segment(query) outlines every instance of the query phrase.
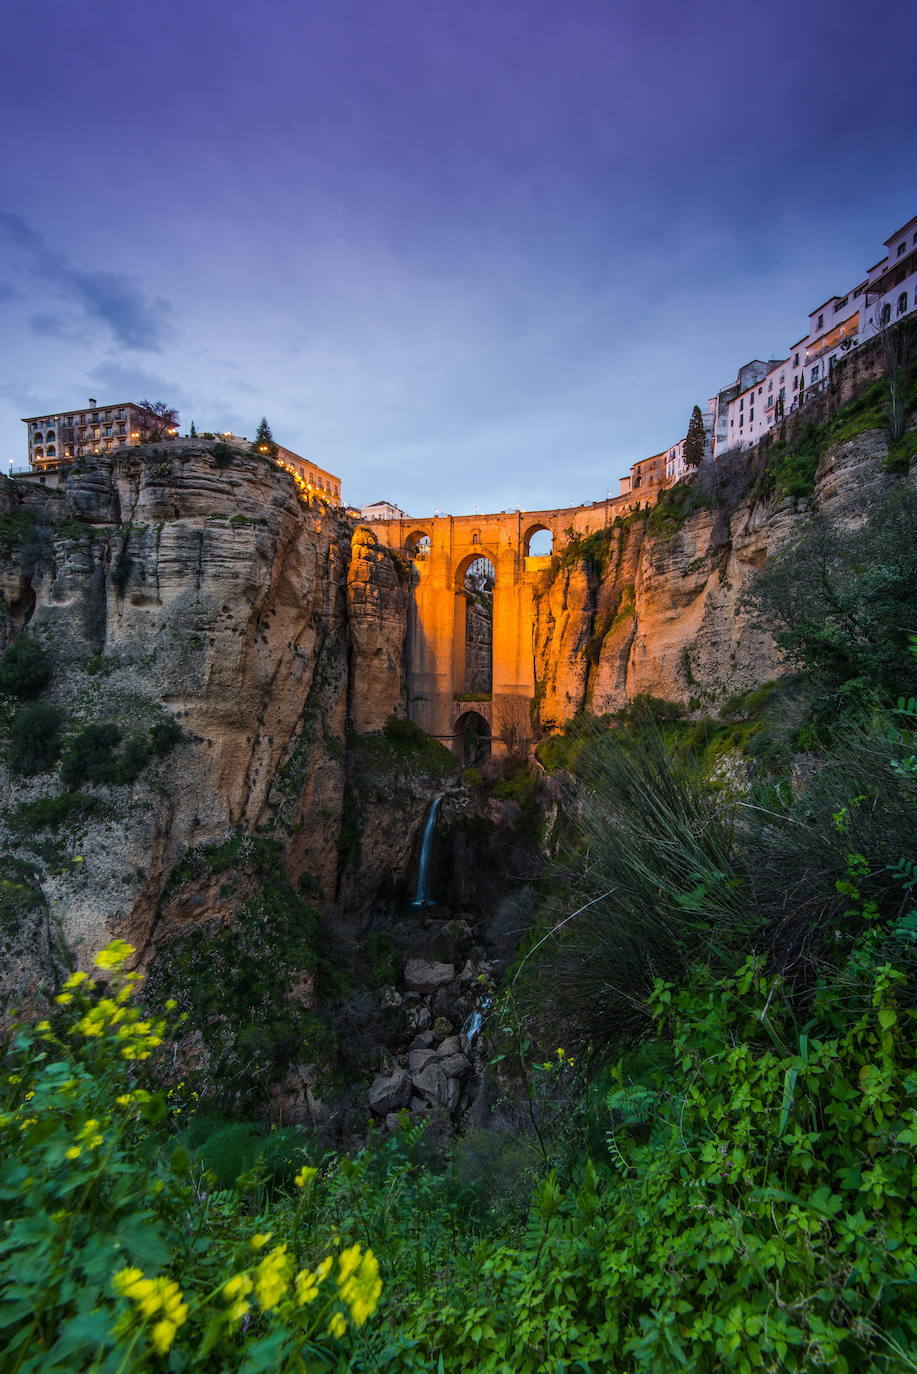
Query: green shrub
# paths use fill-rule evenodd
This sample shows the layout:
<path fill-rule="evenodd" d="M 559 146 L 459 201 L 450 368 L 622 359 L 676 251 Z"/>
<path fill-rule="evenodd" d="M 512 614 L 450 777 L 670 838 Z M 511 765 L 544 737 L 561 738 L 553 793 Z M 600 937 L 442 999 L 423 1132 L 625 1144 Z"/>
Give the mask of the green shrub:
<path fill-rule="evenodd" d="M 86 817 L 98 810 L 98 800 L 78 792 L 64 792 L 55 796 L 42 798 L 32 802 L 20 804 L 9 818 L 8 824 L 12 832 L 23 837 L 44 829 L 58 830 Z"/>
<path fill-rule="evenodd" d="M 913 1281 L 917 1255 L 917 1219 L 910 1192 L 917 1142 L 910 1092 L 917 1061 L 907 1024 L 905 976 L 889 964 L 874 965 L 842 998 L 831 983 L 820 986 L 803 1025 L 783 983 L 750 958 L 734 974 L 714 982 L 700 975 L 680 991 L 658 980 L 648 1001 L 656 1034 L 672 1049 L 635 1080 L 621 1060 L 608 1078 L 604 1150 L 565 1182 L 550 1172 L 535 1190 L 525 1233 L 483 1241 L 405 1307 L 400 1368 L 528 1374 L 563 1368 L 613 1374 L 779 1370 L 801 1374 L 826 1367 L 844 1374 L 906 1370 L 917 1336 Z"/>
<path fill-rule="evenodd" d="M 636 693 L 617 714 L 617 718 L 623 723 L 634 726 L 652 725 L 677 720 L 684 714 L 684 708 L 678 703 L 659 698 L 647 693 Z"/>
<path fill-rule="evenodd" d="M 917 494 L 903 482 L 872 500 L 864 525 L 852 530 L 822 516 L 814 517 L 791 544 L 771 556 L 743 598 L 760 624 L 769 629 L 791 663 L 807 674 L 812 684 L 822 692 L 826 709 L 832 712 L 846 705 L 861 705 L 877 693 L 889 700 L 917 694 L 917 659 L 910 653 L 909 636 L 914 628 L 914 608 L 917 603 L 917 543 L 912 535 L 917 525 Z"/>
<path fill-rule="evenodd" d="M 43 647 L 24 633 L 20 633 L 7 648 L 0 659 L 0 691 L 19 698 L 35 697 L 48 683 L 50 676 L 50 661 L 47 653 Z"/>
<path fill-rule="evenodd" d="M 216 466 L 221 469 L 226 469 L 232 464 L 234 456 L 234 451 L 232 447 L 224 442 L 217 442 L 210 445 L 210 451 L 214 459 Z"/>
<path fill-rule="evenodd" d="M 66 980 L 49 1017 L 5 1037 L 0 1082 L 0 1189 L 5 1223 L 0 1258 L 0 1289 L 3 1293 L 3 1367 L 24 1374 L 97 1370 L 151 1374 L 164 1369 L 289 1374 L 306 1368 L 340 1368 L 382 1290 L 376 1260 L 359 1246 L 344 1246 L 311 1219 L 316 1170 L 301 1171 L 293 1178 L 293 1196 L 281 1194 L 264 1214 L 265 1191 L 235 1169 L 242 1140 L 210 1154 L 225 1183 L 219 1192 L 205 1185 L 188 1149 L 173 1138 L 169 1104 L 147 1069 L 167 1033 L 166 1023 L 143 1017 L 131 1001 L 132 984 L 122 965 L 134 951 L 119 941 L 98 955 L 106 986 L 79 972 Z M 224 1130 L 254 1140 L 264 1159 L 263 1174 L 289 1176 L 293 1140 L 259 1146 L 250 1125 Z M 169 1098 L 179 1122 L 181 1093 Z"/>
<path fill-rule="evenodd" d="M 61 779 L 67 789 L 74 790 L 86 782 L 100 784 L 119 782 L 118 757 L 116 751 L 122 737 L 120 727 L 111 721 L 87 726 L 69 741 L 62 760 L 60 770 Z"/>
<path fill-rule="evenodd" d="M 60 754 L 60 740 L 64 717 L 59 709 L 45 702 L 38 702 L 19 711 L 13 721 L 10 731 L 9 764 L 15 772 L 29 775 L 46 771 L 54 766 Z"/>

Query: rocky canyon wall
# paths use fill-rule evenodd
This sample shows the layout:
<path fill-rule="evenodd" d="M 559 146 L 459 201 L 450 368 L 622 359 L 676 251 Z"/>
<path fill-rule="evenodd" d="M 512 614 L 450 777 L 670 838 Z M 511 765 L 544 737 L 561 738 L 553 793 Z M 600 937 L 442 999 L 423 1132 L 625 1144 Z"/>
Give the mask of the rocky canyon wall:
<path fill-rule="evenodd" d="M 771 638 L 751 620 L 742 599 L 750 578 L 776 548 L 793 535 L 813 508 L 851 520 L 858 519 L 871 491 L 896 480 L 882 469 L 889 448 L 883 431 L 871 430 L 829 448 L 819 468 L 811 500 L 761 495 L 763 455 L 746 451 L 701 469 L 693 482 L 665 495 L 656 510 L 633 513 L 599 534 L 568 543 L 539 578 L 534 597 L 534 643 L 538 724 L 545 730 L 557 729 L 579 712 L 614 713 L 639 692 L 680 703 L 689 710 L 710 711 L 723 697 L 758 686 L 782 672 Z"/>

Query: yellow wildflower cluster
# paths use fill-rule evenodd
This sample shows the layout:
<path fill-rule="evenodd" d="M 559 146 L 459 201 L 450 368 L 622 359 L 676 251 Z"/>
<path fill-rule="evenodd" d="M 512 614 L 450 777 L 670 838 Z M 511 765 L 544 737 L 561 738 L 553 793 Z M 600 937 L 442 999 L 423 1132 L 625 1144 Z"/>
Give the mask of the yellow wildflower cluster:
<path fill-rule="evenodd" d="M 178 1329 L 186 1321 L 188 1310 L 178 1286 L 174 1281 L 162 1277 L 147 1278 L 139 1268 L 125 1268 L 114 1275 L 113 1283 L 117 1292 L 135 1304 L 137 1312 L 143 1322 L 151 1322 L 149 1336 L 156 1353 L 163 1356 L 169 1349 Z"/>
<path fill-rule="evenodd" d="M 277 1306 L 289 1287 L 293 1266 L 293 1262 L 287 1251 L 286 1245 L 281 1244 L 270 1251 L 256 1268 L 254 1284 L 255 1298 L 263 1312 Z"/>
<path fill-rule="evenodd" d="M 337 1286 L 341 1297 L 348 1306 L 353 1322 L 360 1327 L 376 1308 L 382 1289 L 378 1263 L 372 1251 L 361 1252 L 360 1244 L 355 1244 L 341 1253 L 338 1264 Z"/>
<path fill-rule="evenodd" d="M 166 1026 L 163 1021 L 143 1019 L 139 1011 L 128 1004 L 143 976 L 136 972 L 124 972 L 124 963 L 134 952 L 133 947 L 121 940 L 115 940 L 95 956 L 96 967 L 116 975 L 112 993 L 93 1001 L 98 984 L 83 971 L 74 972 L 66 980 L 54 1001 L 62 1007 L 77 1002 L 75 1010 L 81 1013 L 70 1028 L 70 1033 L 91 1040 L 113 1035 L 122 1058 L 129 1061 L 146 1060 L 163 1041 Z M 51 1034 L 51 1024 L 44 1020 L 36 1027 L 44 1034 Z"/>

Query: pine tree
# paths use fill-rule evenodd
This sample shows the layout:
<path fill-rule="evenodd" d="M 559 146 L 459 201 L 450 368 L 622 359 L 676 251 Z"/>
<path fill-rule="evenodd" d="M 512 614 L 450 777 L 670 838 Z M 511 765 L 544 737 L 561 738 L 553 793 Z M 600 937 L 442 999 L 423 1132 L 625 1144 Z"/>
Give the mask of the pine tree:
<path fill-rule="evenodd" d="M 690 468 L 697 468 L 703 459 L 706 441 L 706 437 L 701 410 L 696 404 L 692 411 L 685 440 L 684 455 L 685 464 Z"/>
<path fill-rule="evenodd" d="M 192 438 L 197 437 L 197 433 L 195 425 L 193 420 L 190 427 L 189 436 Z"/>
<path fill-rule="evenodd" d="M 252 451 L 275 457 L 277 453 L 277 445 L 273 437 L 271 429 L 266 417 L 262 417 L 254 440 L 252 444 Z"/>

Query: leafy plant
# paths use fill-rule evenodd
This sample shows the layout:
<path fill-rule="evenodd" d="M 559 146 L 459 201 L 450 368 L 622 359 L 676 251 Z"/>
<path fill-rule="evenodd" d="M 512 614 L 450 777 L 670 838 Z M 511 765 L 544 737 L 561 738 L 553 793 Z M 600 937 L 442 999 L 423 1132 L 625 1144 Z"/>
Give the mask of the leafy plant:
<path fill-rule="evenodd" d="M 50 678 L 50 661 L 46 651 L 38 642 L 21 632 L 5 650 L 0 661 L 0 691 L 19 698 L 30 698 L 36 696 L 47 684 Z"/>
<path fill-rule="evenodd" d="M 25 774 L 33 774 L 43 772 L 54 766 L 60 754 L 60 741 L 64 718 L 61 710 L 46 702 L 38 702 L 17 712 L 10 729 L 9 764 L 14 771 Z"/>

